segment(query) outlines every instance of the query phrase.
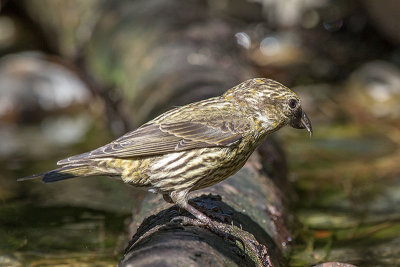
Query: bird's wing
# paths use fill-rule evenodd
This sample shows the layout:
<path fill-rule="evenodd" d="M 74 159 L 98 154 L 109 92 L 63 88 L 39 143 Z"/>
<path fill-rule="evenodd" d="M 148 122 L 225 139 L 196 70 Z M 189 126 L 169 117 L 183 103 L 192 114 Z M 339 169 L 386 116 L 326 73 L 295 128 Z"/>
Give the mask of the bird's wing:
<path fill-rule="evenodd" d="M 82 160 L 109 157 L 125 158 L 132 157 L 138 157 L 155 155 L 159 155 L 187 150 L 197 148 L 225 146 L 231 146 L 237 144 L 243 137 L 241 133 L 237 127 L 244 127 L 243 120 L 241 122 L 237 121 L 236 123 L 229 121 L 229 123 L 222 121 L 218 122 L 214 121 L 210 127 L 209 123 L 188 121 L 176 122 L 150 122 L 104 146 L 89 152 L 71 157 L 58 162 L 59 165 L 76 163 Z"/>

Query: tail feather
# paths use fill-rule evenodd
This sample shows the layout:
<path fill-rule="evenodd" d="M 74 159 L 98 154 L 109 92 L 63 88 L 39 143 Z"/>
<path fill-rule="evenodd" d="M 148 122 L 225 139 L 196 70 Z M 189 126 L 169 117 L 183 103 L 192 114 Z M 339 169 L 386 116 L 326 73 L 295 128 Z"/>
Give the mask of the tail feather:
<path fill-rule="evenodd" d="M 70 167 L 66 166 L 66 167 L 61 168 L 45 173 L 42 179 L 43 182 L 48 183 L 54 182 L 67 179 L 74 178 L 80 176 L 87 176 L 86 174 L 81 172 L 80 170 L 84 170 L 88 168 L 84 166 L 74 167 Z"/>
<path fill-rule="evenodd" d="M 91 166 L 79 165 L 81 166 L 68 165 L 70 166 L 64 166 L 60 168 L 51 171 L 33 175 L 17 179 L 17 181 L 23 181 L 32 179 L 41 178 L 43 182 L 48 183 L 54 182 L 81 176 L 86 176 L 99 175 L 104 174 L 98 171 L 97 171 Z"/>
<path fill-rule="evenodd" d="M 20 178 L 17 179 L 18 183 L 20 181 L 24 181 L 34 179 L 41 178 L 43 177 L 45 173 L 39 173 L 41 174 L 36 174 Z"/>

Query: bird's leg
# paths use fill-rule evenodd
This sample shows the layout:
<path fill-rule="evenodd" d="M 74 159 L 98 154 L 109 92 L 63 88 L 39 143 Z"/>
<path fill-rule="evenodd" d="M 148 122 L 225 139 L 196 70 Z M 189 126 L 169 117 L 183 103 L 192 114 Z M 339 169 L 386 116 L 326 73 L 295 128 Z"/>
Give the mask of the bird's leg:
<path fill-rule="evenodd" d="M 195 217 L 197 219 L 193 219 L 185 216 L 179 216 L 174 218 L 173 220 L 181 220 L 183 224 L 188 224 L 200 226 L 207 226 L 211 229 L 217 229 L 217 228 L 213 223 L 211 219 L 206 215 L 198 210 L 188 203 L 187 196 L 188 193 L 186 191 L 182 191 L 178 192 L 174 191 L 175 192 L 171 192 L 169 196 L 173 203 L 175 203 L 178 207 L 183 209 L 187 211 Z M 164 195 L 163 195 L 165 200 L 170 200 Z"/>
<path fill-rule="evenodd" d="M 205 207 L 200 204 L 198 204 L 194 202 L 191 203 L 197 208 L 194 207 L 190 204 L 189 203 L 181 205 L 177 204 L 180 208 L 184 209 L 191 213 L 193 215 L 205 225 L 209 224 L 204 221 L 204 217 L 211 221 L 212 220 L 208 217 L 211 217 L 224 221 L 230 222 L 230 216 L 218 212 L 224 212 L 218 207 L 213 207 L 211 211 L 209 210 Z M 163 199 L 167 202 L 173 204 L 175 204 L 169 194 L 165 193 L 164 195 L 163 193 Z M 185 217 L 185 221 L 194 220 L 187 217 Z M 184 216 L 179 216 L 179 219 L 183 219 Z M 201 213 L 202 210 L 205 214 Z M 191 224 L 194 224 L 194 222 L 192 221 Z M 199 224 L 200 223 L 196 223 L 198 226 Z M 200 209 L 201 211 L 197 210 Z"/>
<path fill-rule="evenodd" d="M 224 212 L 221 207 L 217 206 L 211 207 L 210 209 L 206 207 L 201 203 L 197 203 L 194 201 L 192 201 L 188 200 L 190 208 L 185 208 L 181 205 L 180 207 L 188 211 L 193 215 L 200 220 L 199 216 L 204 216 L 209 217 L 220 220 L 220 221 L 229 223 L 233 221 L 230 215 L 224 213 Z M 174 203 L 174 202 L 168 193 L 164 193 L 163 196 L 164 200 L 169 203 Z M 220 196 L 214 196 L 213 197 L 218 199 L 216 200 L 221 200 Z M 189 211 L 192 207 L 193 211 Z M 196 213 L 197 215 L 194 214 Z"/>
<path fill-rule="evenodd" d="M 180 220 L 184 223 L 186 224 L 199 225 L 207 225 L 212 224 L 211 219 L 190 205 L 187 200 L 187 192 L 186 194 L 182 194 L 180 195 L 174 194 L 174 201 L 172 198 L 169 194 L 165 193 L 164 195 L 163 193 L 163 199 L 167 202 L 173 204 L 177 204 L 178 207 L 183 209 L 187 211 L 197 218 L 197 220 L 189 218 L 190 217 L 180 216 L 176 217 L 172 220 Z"/>
<path fill-rule="evenodd" d="M 221 223 L 215 223 L 206 215 L 198 210 L 188 203 L 187 196 L 187 192 L 179 192 L 174 191 L 170 195 L 172 201 L 179 207 L 186 210 L 193 215 L 196 219 L 191 218 L 184 216 L 178 216 L 172 219 L 172 221 L 181 221 L 182 224 L 198 226 L 206 226 L 214 233 L 221 236 L 225 239 L 233 241 L 235 244 L 237 240 L 241 243 L 243 248 L 245 248 L 244 242 L 240 239 L 231 234 L 230 233 L 231 229 L 228 225 Z"/>
<path fill-rule="evenodd" d="M 194 201 L 189 201 L 189 203 L 197 209 L 202 212 L 207 216 L 212 218 L 217 219 L 223 222 L 227 222 L 230 223 L 232 222 L 232 218 L 230 214 L 226 214 L 223 209 L 219 206 L 214 206 L 210 208 L 209 208 L 201 203 L 202 202 L 198 203 Z"/>

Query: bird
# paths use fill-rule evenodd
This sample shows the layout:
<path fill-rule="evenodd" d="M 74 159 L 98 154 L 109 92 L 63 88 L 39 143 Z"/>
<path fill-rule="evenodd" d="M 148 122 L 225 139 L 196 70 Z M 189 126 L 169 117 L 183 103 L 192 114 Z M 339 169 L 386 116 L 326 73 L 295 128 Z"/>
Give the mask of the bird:
<path fill-rule="evenodd" d="M 63 159 L 57 162 L 60 167 L 50 171 L 18 179 L 20 181 L 39 178 L 45 183 L 49 183 L 81 176 L 119 176 L 127 184 L 146 189 L 154 193 L 162 194 L 165 200 L 192 214 L 196 219 L 185 217 L 185 222 L 190 223 L 198 222 L 212 229 L 216 228 L 211 218 L 189 203 L 189 193 L 193 191 L 211 186 L 224 180 L 241 169 L 259 144 L 269 135 L 286 125 L 299 129 L 306 129 L 311 137 L 312 133 L 311 122 L 302 108 L 300 98 L 289 88 L 274 80 L 265 78 L 253 78 L 238 84 L 221 95 L 171 109 L 136 129 L 103 146 L 88 152 Z"/>

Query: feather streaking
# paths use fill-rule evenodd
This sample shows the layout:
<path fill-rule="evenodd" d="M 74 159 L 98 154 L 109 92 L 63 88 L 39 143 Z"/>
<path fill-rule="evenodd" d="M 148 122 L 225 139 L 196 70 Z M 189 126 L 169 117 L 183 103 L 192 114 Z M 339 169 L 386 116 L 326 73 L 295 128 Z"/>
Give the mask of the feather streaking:
<path fill-rule="evenodd" d="M 236 173 L 245 163 L 257 146 L 271 133 L 288 124 L 295 128 L 306 129 L 312 134 L 311 123 L 302 109 L 297 95 L 289 89 L 276 81 L 261 78 L 248 80 L 232 88 L 220 96 L 189 104 L 185 106 L 176 108 L 164 113 L 133 131 L 98 149 L 59 161 L 60 168 L 44 173 L 23 178 L 23 180 L 41 177 L 44 182 L 53 182 L 79 176 L 105 175 L 110 176 L 120 176 L 124 182 L 134 186 L 146 188 L 164 195 L 164 199 L 169 200 L 193 214 L 198 219 L 212 228 L 211 219 L 188 204 L 188 192 L 213 185 Z"/>

